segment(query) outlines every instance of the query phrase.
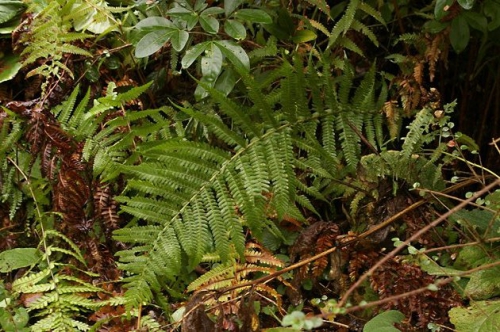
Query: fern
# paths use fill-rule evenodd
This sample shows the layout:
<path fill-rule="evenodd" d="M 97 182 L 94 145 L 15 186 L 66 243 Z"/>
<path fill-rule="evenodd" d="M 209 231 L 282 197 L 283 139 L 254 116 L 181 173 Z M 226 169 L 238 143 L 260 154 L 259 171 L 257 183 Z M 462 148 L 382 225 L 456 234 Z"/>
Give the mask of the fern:
<path fill-rule="evenodd" d="M 122 203 L 121 209 L 139 219 L 145 220 L 149 226 L 133 226 L 117 230 L 114 235 L 115 239 L 134 246 L 118 253 L 121 267 L 131 275 L 125 279 L 128 289 L 126 296 L 131 306 L 153 299 L 150 289 L 158 291 L 162 280 L 173 282 L 178 275 L 188 273 L 202 261 L 204 255 L 214 251 L 224 263 L 230 261 L 233 251 L 243 256 L 245 245 L 244 235 L 246 227 L 256 239 L 262 239 L 264 232 L 282 237 L 274 222 L 288 216 L 304 220 L 296 205 L 303 206 L 315 211 L 307 195 L 324 200 L 320 189 L 307 184 L 311 178 L 334 178 L 341 176 L 335 167 L 343 161 L 331 153 L 339 148 L 338 139 L 349 166 L 354 169 L 359 158 L 360 140 L 350 126 L 355 125 L 360 132 L 365 128 L 372 128 L 375 123 L 362 123 L 373 118 L 364 115 L 368 112 L 374 112 L 375 102 L 374 73 L 373 69 L 360 84 L 357 93 L 351 96 L 353 81 L 348 77 L 337 81 L 329 76 L 321 77 L 313 73 L 305 73 L 301 59 L 297 58 L 292 65 L 287 63 L 269 75 L 280 82 L 279 88 L 268 92 L 269 80 L 257 81 L 244 73 L 240 73 L 247 87 L 248 99 L 242 104 L 238 104 L 219 92 L 207 86 L 219 115 L 211 114 L 186 106 L 177 106 L 180 110 L 201 123 L 226 146 L 224 150 L 207 142 L 186 141 L 181 137 L 151 144 L 147 142 L 139 143 L 136 151 L 142 157 L 139 165 L 128 164 L 120 167 L 128 179 L 126 190 L 116 200 Z M 334 93 L 327 106 L 320 102 L 320 95 L 333 89 Z M 315 98 L 313 112 L 306 94 L 309 89 Z M 109 139 L 112 135 L 103 131 L 99 141 Z M 333 131 L 334 124 L 341 121 L 343 125 L 337 128 L 337 136 Z M 304 180 L 297 179 L 297 170 L 304 172 Z M 327 151 L 323 146 L 322 140 L 329 146 Z"/>
<path fill-rule="evenodd" d="M 63 1 L 50 1 L 37 15 L 36 19 L 32 21 L 30 28 L 30 34 L 24 34 L 19 41 L 27 45 L 21 53 L 24 57 L 23 66 L 29 65 L 40 59 L 43 60 L 42 64 L 29 72 L 27 76 L 40 75 L 47 77 L 53 76 L 60 77 L 64 71 L 72 77 L 73 75 L 71 71 L 63 62 L 63 54 L 68 53 L 88 56 L 92 56 L 89 52 L 77 46 L 70 44 L 71 41 L 88 39 L 92 35 L 81 33 L 73 33 L 69 34 L 71 26 L 70 22 L 64 18 L 70 8 L 65 7 Z M 28 11 L 36 11 L 38 4 L 32 4 Z"/>
<path fill-rule="evenodd" d="M 349 1 L 343 16 L 337 21 L 332 30 L 328 32 L 322 24 L 308 18 L 303 19 L 310 24 L 310 25 L 324 33 L 328 38 L 328 44 L 327 49 L 337 47 L 345 48 L 361 55 L 363 55 L 362 50 L 354 42 L 354 41 L 346 37 L 346 33 L 351 29 L 359 32 L 368 38 L 374 45 L 378 46 L 378 41 L 375 35 L 369 27 L 363 23 L 356 17 L 358 13 L 363 12 L 385 26 L 385 22 L 380 13 L 368 4 L 365 2 L 356 0 L 354 1 Z M 331 19 L 330 13 L 327 9 L 327 4 L 321 1 L 310 1 L 310 3 L 317 2 L 320 9 Z"/>
<path fill-rule="evenodd" d="M 414 121 L 407 127 L 409 131 L 406 137 L 404 138 L 404 142 L 402 147 L 403 151 L 403 157 L 408 158 L 414 153 L 419 151 L 416 150 L 424 145 L 422 143 L 428 143 L 428 138 L 425 134 L 430 131 L 430 124 L 432 123 L 433 119 L 432 111 L 428 108 L 424 108 L 416 114 Z"/>
<path fill-rule="evenodd" d="M 259 274 L 269 275 L 275 273 L 277 269 L 283 267 L 284 263 L 256 243 L 248 242 L 244 254 L 244 262 L 233 257 L 231 260 L 213 267 L 212 269 L 189 284 L 188 291 L 194 291 L 201 295 L 205 291 L 214 291 L 228 287 L 237 287 L 232 292 L 206 299 L 203 303 L 209 306 L 209 310 L 213 310 L 214 314 L 219 315 L 231 308 L 234 313 L 240 312 L 245 310 L 245 306 L 237 302 L 240 297 L 244 297 L 246 293 L 250 291 L 257 293 L 267 301 L 271 298 L 279 305 L 281 305 L 281 295 L 272 287 L 265 284 L 256 284 L 251 291 L 250 286 L 243 287 L 239 286 L 244 283 L 252 280 L 252 275 Z"/>
<path fill-rule="evenodd" d="M 67 274 L 64 270 L 72 270 L 72 265 L 56 263 L 60 253 L 74 257 L 83 264 L 86 264 L 77 246 L 70 240 L 62 234 L 52 230 L 46 230 L 41 241 L 41 246 L 45 251 L 40 263 L 38 272 L 31 271 L 23 277 L 16 279 L 12 285 L 13 295 L 24 295 L 32 299 L 26 302 L 27 311 L 33 313 L 35 317 L 39 317 L 30 328 L 34 331 L 86 331 L 91 328 L 88 324 L 75 318 L 87 311 L 94 311 L 106 303 L 90 299 L 88 294 L 96 294 L 105 290 L 94 286 L 79 278 Z M 69 249 L 62 247 L 63 242 L 69 245 Z M 51 245 L 47 245 L 50 241 Z"/>

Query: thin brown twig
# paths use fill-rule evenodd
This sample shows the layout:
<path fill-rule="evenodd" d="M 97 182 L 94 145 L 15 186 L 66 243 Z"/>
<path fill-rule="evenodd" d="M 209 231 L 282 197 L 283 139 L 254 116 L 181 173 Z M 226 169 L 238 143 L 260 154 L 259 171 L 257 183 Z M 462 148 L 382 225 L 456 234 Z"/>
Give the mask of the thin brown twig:
<path fill-rule="evenodd" d="M 441 196 L 450 199 L 462 202 L 464 199 L 451 195 L 446 194 L 446 193 L 425 189 L 420 189 L 418 190 L 424 192 L 437 196 Z M 477 204 L 473 202 L 472 201 L 469 205 L 494 213 L 498 212 L 497 211 L 487 207 L 487 206 Z"/>
<path fill-rule="evenodd" d="M 445 220 L 453 214 L 462 209 L 470 203 L 497 186 L 500 185 L 500 179 L 496 180 L 474 194 L 469 198 L 463 201 L 435 220 L 414 234 L 390 252 L 373 266 L 356 281 L 346 292 L 338 304 L 339 309 L 346 305 L 347 301 L 354 291 L 356 289 L 371 275 L 386 262 L 392 258 L 399 252 L 408 246 L 411 242 L 416 240 L 424 234 Z"/>
<path fill-rule="evenodd" d="M 366 303 L 361 305 L 353 306 L 348 308 L 344 311 L 341 312 L 345 314 L 372 307 L 399 300 L 399 299 L 406 298 L 410 296 L 422 293 L 429 290 L 429 285 L 427 285 L 414 290 L 410 291 L 400 294 L 395 295 L 379 300 Z M 456 277 L 450 277 L 443 279 L 439 280 L 434 283 L 437 287 L 443 286 L 453 281 Z"/>
<path fill-rule="evenodd" d="M 429 290 L 429 285 L 427 285 L 411 291 L 389 297 L 379 300 L 347 308 L 343 313 L 350 313 L 355 311 L 364 309 L 375 306 L 395 301 L 409 296 L 418 294 L 423 292 Z M 458 277 L 462 277 L 467 276 L 475 272 L 489 269 L 495 267 L 500 266 L 500 261 L 492 263 L 483 265 L 466 271 L 459 272 L 450 277 L 443 279 L 438 280 L 433 284 L 440 287 L 453 281 Z"/>
<path fill-rule="evenodd" d="M 226 293 L 239 288 L 253 286 L 257 284 L 264 283 L 276 278 L 285 273 L 301 267 L 330 254 L 336 251 L 340 247 L 346 247 L 355 243 L 371 235 L 388 226 L 409 212 L 428 202 L 428 200 L 424 198 L 403 210 L 381 223 L 359 235 L 353 239 L 331 248 L 316 255 L 298 262 L 287 267 L 272 274 L 267 275 L 257 279 L 215 291 L 211 296 L 215 296 Z M 452 192 L 466 186 L 476 182 L 474 179 L 468 179 L 444 190 L 443 192 Z"/>

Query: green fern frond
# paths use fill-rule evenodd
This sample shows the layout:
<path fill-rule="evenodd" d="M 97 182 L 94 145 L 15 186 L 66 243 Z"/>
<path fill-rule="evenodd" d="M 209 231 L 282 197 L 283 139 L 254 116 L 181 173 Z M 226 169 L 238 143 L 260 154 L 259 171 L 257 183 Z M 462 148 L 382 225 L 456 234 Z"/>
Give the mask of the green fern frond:
<path fill-rule="evenodd" d="M 434 118 L 431 110 L 427 108 L 424 108 L 416 114 L 415 118 L 412 122 L 407 128 L 409 129 L 408 133 L 404 139 L 404 142 L 402 146 L 402 153 L 404 158 L 408 158 L 417 151 L 417 149 L 421 147 L 423 142 L 425 133 L 429 132 L 430 126 Z"/>
<path fill-rule="evenodd" d="M 351 123 L 352 117 L 348 117 L 347 112 L 342 112 L 336 119 L 336 123 L 337 129 L 340 133 L 340 139 L 343 153 L 348 165 L 354 169 L 358 163 L 359 157 L 359 143 L 360 139 L 351 127 Z"/>
<path fill-rule="evenodd" d="M 314 28 L 320 31 L 328 37 L 332 36 L 331 35 L 330 31 L 321 23 L 315 20 L 306 18 L 309 24 Z"/>
<path fill-rule="evenodd" d="M 210 289 L 220 289 L 231 285 L 231 278 L 234 277 L 235 268 L 234 263 L 230 263 L 226 264 L 221 264 L 213 268 L 209 271 L 198 278 L 188 286 L 187 290 L 191 292 L 199 289 L 203 285 L 210 284 Z"/>
<path fill-rule="evenodd" d="M 364 56 L 364 54 L 362 50 L 355 42 L 348 38 L 344 36 L 340 36 L 337 41 L 339 46 L 345 49 L 353 52 L 361 56 Z"/>
<path fill-rule="evenodd" d="M 351 29 L 352 29 L 361 33 L 370 39 L 370 40 L 377 48 L 379 45 L 376 35 L 363 23 L 357 20 L 352 21 Z"/>
<path fill-rule="evenodd" d="M 77 246 L 68 238 L 55 230 L 46 230 L 41 245 L 45 252 L 43 259 L 47 266 L 38 272 L 29 271 L 24 277 L 16 279 L 12 285 L 12 289 L 15 294 L 40 294 L 26 304 L 27 312 L 34 312 L 37 319 L 31 327 L 33 331 L 72 331 L 76 330 L 89 331 L 90 325 L 76 319 L 84 311 L 95 311 L 105 303 L 91 298 L 90 300 L 89 295 L 105 292 L 103 289 L 96 287 L 81 279 L 67 273 L 72 270 L 72 266 L 55 262 L 54 253 L 69 255 L 76 258 L 84 263 L 83 257 Z M 50 241 L 52 245 L 46 248 L 45 243 Z M 61 247 L 62 243 L 68 245 L 69 249 Z"/>
<path fill-rule="evenodd" d="M 19 43 L 26 45 L 20 56 L 24 57 L 23 66 L 28 66 L 42 58 L 43 64 L 30 71 L 27 76 L 40 75 L 46 78 L 53 76 L 60 76 L 62 71 L 73 77 L 72 71 L 64 64 L 62 60 L 65 53 L 76 54 L 84 56 L 92 56 L 89 52 L 79 47 L 70 44 L 71 41 L 82 40 L 88 39 L 91 35 L 79 33 L 70 32 L 71 26 L 68 21 L 63 19 L 64 6 L 58 1 L 50 1 L 36 16 L 30 23 L 30 33 L 21 35 Z M 36 12 L 40 4 L 32 4 L 27 11 Z"/>
<path fill-rule="evenodd" d="M 330 13 L 330 7 L 326 1 L 324 0 L 305 0 L 308 2 L 314 6 L 315 6 L 330 18 L 331 18 Z"/>
<path fill-rule="evenodd" d="M 266 58 L 267 57 L 272 57 L 277 55 L 278 51 L 277 42 L 277 38 L 273 36 L 269 36 L 271 37 L 266 40 L 266 45 L 265 45 L 261 48 L 257 48 L 253 50 L 248 53 L 249 58 L 253 61 L 255 61 Z"/>
<path fill-rule="evenodd" d="M 344 36 L 349 29 L 350 29 L 360 2 L 359 0 L 350 1 L 345 12 L 341 19 L 336 23 L 330 34 L 329 39 L 328 48 L 332 47 L 342 33 Z"/>
<path fill-rule="evenodd" d="M 161 289 L 161 280 L 174 280 L 181 271 L 191 271 L 208 253 L 215 254 L 224 264 L 234 260 L 234 252 L 242 256 L 245 250 L 245 234 L 247 230 L 258 240 L 267 231 L 278 238 L 282 237 L 274 219 L 280 220 L 286 216 L 300 220 L 305 219 L 297 206 L 305 207 L 317 213 L 309 198 L 325 199 L 322 192 L 327 184 L 319 179 L 334 179 L 342 175 L 339 169 L 345 169 L 344 160 L 351 170 L 355 169 L 360 154 L 359 137 L 350 126 L 356 127 L 360 131 L 368 126 L 374 133 L 373 124 L 364 124 L 374 118 L 365 114 L 373 114 L 375 74 L 370 70 L 354 94 L 353 69 L 343 77 L 320 76 L 304 69 L 301 58 L 296 58 L 292 67 L 288 62 L 259 82 L 246 74 L 243 79 L 250 91 L 250 98 L 239 104 L 212 88 L 205 87 L 215 102 L 208 111 L 184 105 L 177 108 L 205 126 L 209 133 L 225 144 L 225 149 L 211 145 L 210 141 L 194 142 L 179 137 L 160 142 L 139 142 L 135 150 L 140 157 L 141 163 L 122 165 L 119 168 L 127 178 L 126 190 L 115 199 L 121 203 L 122 211 L 146 222 L 149 226 L 133 226 L 115 231 L 115 239 L 134 246 L 118 253 L 121 268 L 131 275 L 125 280 L 128 288 L 126 295 L 128 305 L 133 306 L 152 298 L 152 292 Z M 96 141 L 110 139 L 108 147 L 111 151 L 120 151 L 111 131 L 106 126 Z M 326 104 L 319 100 L 326 90 L 330 96 Z M 313 110 L 308 99 L 308 90 L 313 97 Z M 261 268 L 248 266 L 246 271 L 257 271 Z M 111 129 L 123 120 L 114 120 Z M 304 178 L 297 179 L 299 169 Z M 334 154 L 340 149 L 342 153 Z"/>
<path fill-rule="evenodd" d="M 387 24 L 386 23 L 382 16 L 381 12 L 377 10 L 365 2 L 361 2 L 358 7 L 360 9 L 359 10 L 363 11 L 367 14 L 372 17 L 379 22 L 385 26 Z"/>
<path fill-rule="evenodd" d="M 402 34 L 395 40 L 393 44 L 395 45 L 396 44 L 399 42 L 403 42 L 412 45 L 410 44 L 414 44 L 420 41 L 421 38 L 420 35 L 419 35 L 415 33 L 406 33 Z"/>

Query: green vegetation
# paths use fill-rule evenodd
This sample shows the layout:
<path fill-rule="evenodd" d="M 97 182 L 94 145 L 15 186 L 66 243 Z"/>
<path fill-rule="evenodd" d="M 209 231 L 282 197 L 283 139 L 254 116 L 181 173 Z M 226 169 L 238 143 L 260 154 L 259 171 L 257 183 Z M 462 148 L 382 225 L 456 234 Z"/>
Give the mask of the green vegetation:
<path fill-rule="evenodd" d="M 497 331 L 500 288 L 500 179 L 498 166 L 500 127 L 499 62 L 500 3 L 496 0 L 472 1 L 438 0 L 430 4 L 417 1 L 344 1 L 306 0 L 291 1 L 203 0 L 145 1 L 64 0 L 0 1 L 0 252 L 0 330 L 5 331 L 369 331 Z M 470 118 L 478 118 L 471 129 Z"/>

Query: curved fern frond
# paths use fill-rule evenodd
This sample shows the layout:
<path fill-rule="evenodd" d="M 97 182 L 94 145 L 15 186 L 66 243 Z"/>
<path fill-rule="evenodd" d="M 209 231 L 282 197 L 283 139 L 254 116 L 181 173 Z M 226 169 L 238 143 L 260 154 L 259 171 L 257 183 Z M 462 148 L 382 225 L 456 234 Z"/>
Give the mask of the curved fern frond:
<path fill-rule="evenodd" d="M 41 246 L 45 249 L 43 260 L 45 264 L 40 264 L 40 271 L 27 273 L 24 277 L 16 279 L 12 285 L 12 289 L 15 294 L 34 294 L 33 300 L 26 302 L 27 311 L 35 313 L 34 317 L 39 317 L 30 328 L 34 331 L 88 331 L 91 327 L 86 323 L 77 319 L 85 311 L 96 311 L 99 307 L 106 305 L 104 301 L 90 299 L 90 295 L 105 292 L 103 289 L 96 287 L 81 279 L 67 274 L 72 266 L 53 262 L 56 254 L 70 255 L 84 263 L 83 257 L 76 244 L 59 232 L 52 230 L 46 230 Z M 53 244 L 49 247 L 44 246 L 49 240 Z M 69 249 L 62 247 L 63 244 L 69 245 Z"/>
<path fill-rule="evenodd" d="M 370 70 L 353 95 L 353 70 L 344 77 L 321 76 L 304 70 L 303 60 L 297 57 L 293 65 L 286 63 L 259 82 L 245 73 L 241 74 L 251 97 L 239 104 L 209 86 L 203 86 L 215 101 L 210 112 L 185 105 L 177 106 L 179 110 L 201 123 L 224 147 L 207 142 L 193 142 L 180 137 L 152 144 L 144 140 L 134 149 L 142 162 L 135 164 L 126 161 L 118 167 L 127 177 L 126 189 L 117 199 L 123 211 L 149 224 L 145 226 L 134 225 L 115 231 L 115 239 L 133 246 L 118 253 L 121 267 L 131 275 L 126 279 L 128 306 L 134 306 L 153 297 L 152 292 L 161 289 L 162 280 L 174 281 L 181 271 L 188 272 L 195 268 L 208 253 L 216 254 L 223 263 L 234 259 L 234 253 L 243 256 L 245 249 L 245 234 L 249 231 L 254 238 L 261 239 L 266 232 L 282 238 L 276 222 L 288 216 L 300 221 L 305 219 L 297 206 L 303 207 L 317 213 L 308 197 L 324 199 L 322 191 L 326 185 L 319 179 L 333 179 L 344 175 L 338 169 L 347 169 L 342 163 L 347 162 L 348 169 L 355 169 L 360 153 L 360 137 L 353 131 L 352 125 L 360 131 L 366 128 L 375 133 L 372 122 L 375 104 L 375 72 Z M 101 148 L 119 153 L 119 141 L 114 139 L 112 128 L 123 120 L 133 118 L 129 116 L 107 123 L 103 131 L 94 138 Z M 321 100 L 323 94 L 331 94 L 325 104 Z M 339 147 L 343 153 L 336 156 Z"/>

